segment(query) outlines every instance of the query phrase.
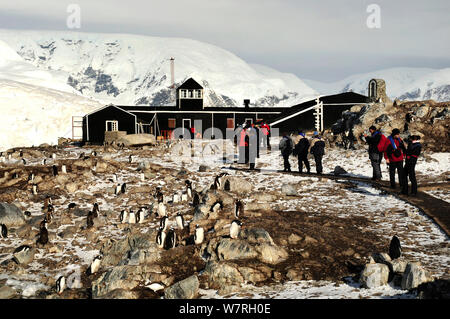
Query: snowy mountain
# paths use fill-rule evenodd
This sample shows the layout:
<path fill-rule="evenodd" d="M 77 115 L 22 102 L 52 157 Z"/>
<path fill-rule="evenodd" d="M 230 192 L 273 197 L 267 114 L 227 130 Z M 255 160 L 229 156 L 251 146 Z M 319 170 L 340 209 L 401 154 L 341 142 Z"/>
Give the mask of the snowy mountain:
<path fill-rule="evenodd" d="M 170 58 L 175 57 L 175 83 L 180 84 L 191 76 L 205 88 L 205 106 L 242 106 L 243 99 L 250 99 L 253 105 L 264 106 L 290 106 L 315 97 L 317 93 L 295 76 L 259 66 L 253 67 L 232 53 L 212 45 L 188 39 L 176 38 L 165 38 L 120 34 L 102 34 L 67 32 L 14 31 L 0 30 L 0 39 L 6 42 L 25 60 L 41 70 L 58 72 L 64 82 L 85 96 L 98 99 L 105 103 L 148 105 L 165 105 L 173 103 L 169 88 L 171 84 L 170 69 Z"/>
<path fill-rule="evenodd" d="M 324 83 L 311 80 L 304 80 L 304 82 L 322 94 L 335 94 L 339 92 L 346 92 L 351 91 L 367 95 L 368 93 L 368 83 L 371 78 L 380 78 L 386 80 L 386 85 L 387 95 L 392 99 L 398 98 L 402 100 L 426 100 L 431 99 L 442 102 L 450 100 L 450 68 L 446 68 L 441 70 L 426 68 L 391 68 L 383 70 L 362 74 L 353 75 L 343 80 L 332 83 Z"/>
<path fill-rule="evenodd" d="M 71 137 L 72 129 L 72 115 L 82 115 L 102 105 L 102 104 L 82 96 L 75 90 L 61 80 L 61 74 L 57 72 L 40 70 L 31 64 L 25 61 L 12 49 L 5 43 L 0 40 L 0 110 L 2 121 L 0 128 L 0 152 L 12 147 L 38 145 L 43 143 L 56 144 L 58 137 Z"/>

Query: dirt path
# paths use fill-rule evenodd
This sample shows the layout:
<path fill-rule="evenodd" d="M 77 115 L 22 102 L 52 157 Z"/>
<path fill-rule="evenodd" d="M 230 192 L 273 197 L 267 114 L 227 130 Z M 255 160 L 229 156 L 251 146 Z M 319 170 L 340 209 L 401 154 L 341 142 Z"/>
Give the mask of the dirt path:
<path fill-rule="evenodd" d="M 418 208 L 429 217 L 450 237 L 450 203 L 432 196 L 422 191 L 420 184 L 417 196 L 407 196 L 400 194 L 399 188 L 395 189 L 391 189 L 388 181 L 374 181 L 368 178 L 356 177 L 345 175 L 336 176 L 331 174 L 320 174 L 310 173 L 310 174 L 295 172 L 284 172 L 281 170 L 255 169 L 256 172 L 277 172 L 281 174 L 297 175 L 299 176 L 324 178 L 336 180 L 342 180 L 357 181 L 369 184 L 376 188 L 386 192 Z M 233 167 L 222 167 L 222 169 L 229 169 L 250 172 L 252 172 L 252 170 Z M 446 187 L 450 185 L 449 181 L 444 183 L 439 183 L 439 186 Z M 425 184 L 425 188 L 428 188 L 436 185 Z"/>

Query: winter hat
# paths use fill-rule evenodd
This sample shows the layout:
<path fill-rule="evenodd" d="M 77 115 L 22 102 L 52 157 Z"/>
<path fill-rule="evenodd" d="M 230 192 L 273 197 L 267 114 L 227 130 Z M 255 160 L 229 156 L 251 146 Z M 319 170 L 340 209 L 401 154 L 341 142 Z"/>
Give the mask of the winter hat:
<path fill-rule="evenodd" d="M 298 134 L 301 135 L 299 136 L 305 137 L 305 133 L 302 132 Z"/>
<path fill-rule="evenodd" d="M 394 136 L 400 134 L 400 130 L 396 128 L 394 129 L 393 130 L 391 135 Z"/>
<path fill-rule="evenodd" d="M 314 131 L 313 135 L 316 136 L 318 136 L 320 134 L 316 131 Z"/>

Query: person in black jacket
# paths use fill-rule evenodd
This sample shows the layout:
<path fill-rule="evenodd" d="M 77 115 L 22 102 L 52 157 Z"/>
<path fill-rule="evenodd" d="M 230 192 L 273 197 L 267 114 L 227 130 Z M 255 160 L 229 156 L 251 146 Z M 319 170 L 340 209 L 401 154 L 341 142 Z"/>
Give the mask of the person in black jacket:
<path fill-rule="evenodd" d="M 299 131 L 299 139 L 296 145 L 295 146 L 294 153 L 298 156 L 298 160 L 299 172 L 302 173 L 303 167 L 303 163 L 305 164 L 307 171 L 308 175 L 310 172 L 310 165 L 308 159 L 307 160 L 308 151 L 310 144 L 303 131 Z"/>
<path fill-rule="evenodd" d="M 373 175 L 372 180 L 381 180 L 382 176 L 381 168 L 380 166 L 383 156 L 382 152 L 378 151 L 378 145 L 380 142 L 382 133 L 377 130 L 375 126 L 371 126 L 369 129 L 371 136 L 364 134 L 365 139 L 369 147 L 368 151 L 371 164 L 373 168 Z"/>
<path fill-rule="evenodd" d="M 323 169 L 322 164 L 322 159 L 324 154 L 325 143 L 320 137 L 318 133 L 319 132 L 314 132 L 314 136 L 313 140 L 311 144 L 311 151 L 310 149 L 311 154 L 313 154 L 315 160 L 316 166 L 316 170 L 318 174 L 322 174 Z"/>
<path fill-rule="evenodd" d="M 283 157 L 284 163 L 284 168 L 283 172 L 291 172 L 291 169 L 289 161 L 289 156 L 291 155 L 293 148 L 293 144 L 292 140 L 289 135 L 285 132 L 283 132 L 283 136 L 281 140 L 280 141 L 279 148 Z"/>
<path fill-rule="evenodd" d="M 417 182 L 415 174 L 415 168 L 417 161 L 417 159 L 421 152 L 422 146 L 419 141 L 421 136 L 416 135 L 410 136 L 410 141 L 406 150 L 406 154 L 405 173 L 409 178 L 411 182 L 411 195 L 416 196 L 417 194 Z"/>

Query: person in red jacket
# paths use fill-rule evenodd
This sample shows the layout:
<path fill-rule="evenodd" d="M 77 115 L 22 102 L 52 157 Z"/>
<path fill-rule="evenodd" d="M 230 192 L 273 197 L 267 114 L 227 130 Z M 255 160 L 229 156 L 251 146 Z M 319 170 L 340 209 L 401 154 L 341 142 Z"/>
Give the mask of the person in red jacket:
<path fill-rule="evenodd" d="M 261 130 L 263 133 L 263 147 L 265 148 L 269 148 L 270 150 L 270 127 L 265 121 L 261 126 Z"/>
<path fill-rule="evenodd" d="M 389 166 L 390 182 L 392 188 L 396 188 L 395 181 L 395 170 L 397 170 L 399 181 L 401 188 L 401 193 L 407 195 L 407 187 L 406 176 L 403 165 L 404 155 L 406 149 L 405 145 L 403 141 L 400 137 L 400 130 L 396 128 L 392 132 L 392 133 L 387 139 L 385 151 L 384 156 Z"/>
<path fill-rule="evenodd" d="M 238 163 L 241 164 L 247 164 L 248 162 L 247 150 L 248 148 L 248 141 L 245 123 L 241 128 L 239 135 L 240 136 L 239 141 L 239 158 Z"/>

